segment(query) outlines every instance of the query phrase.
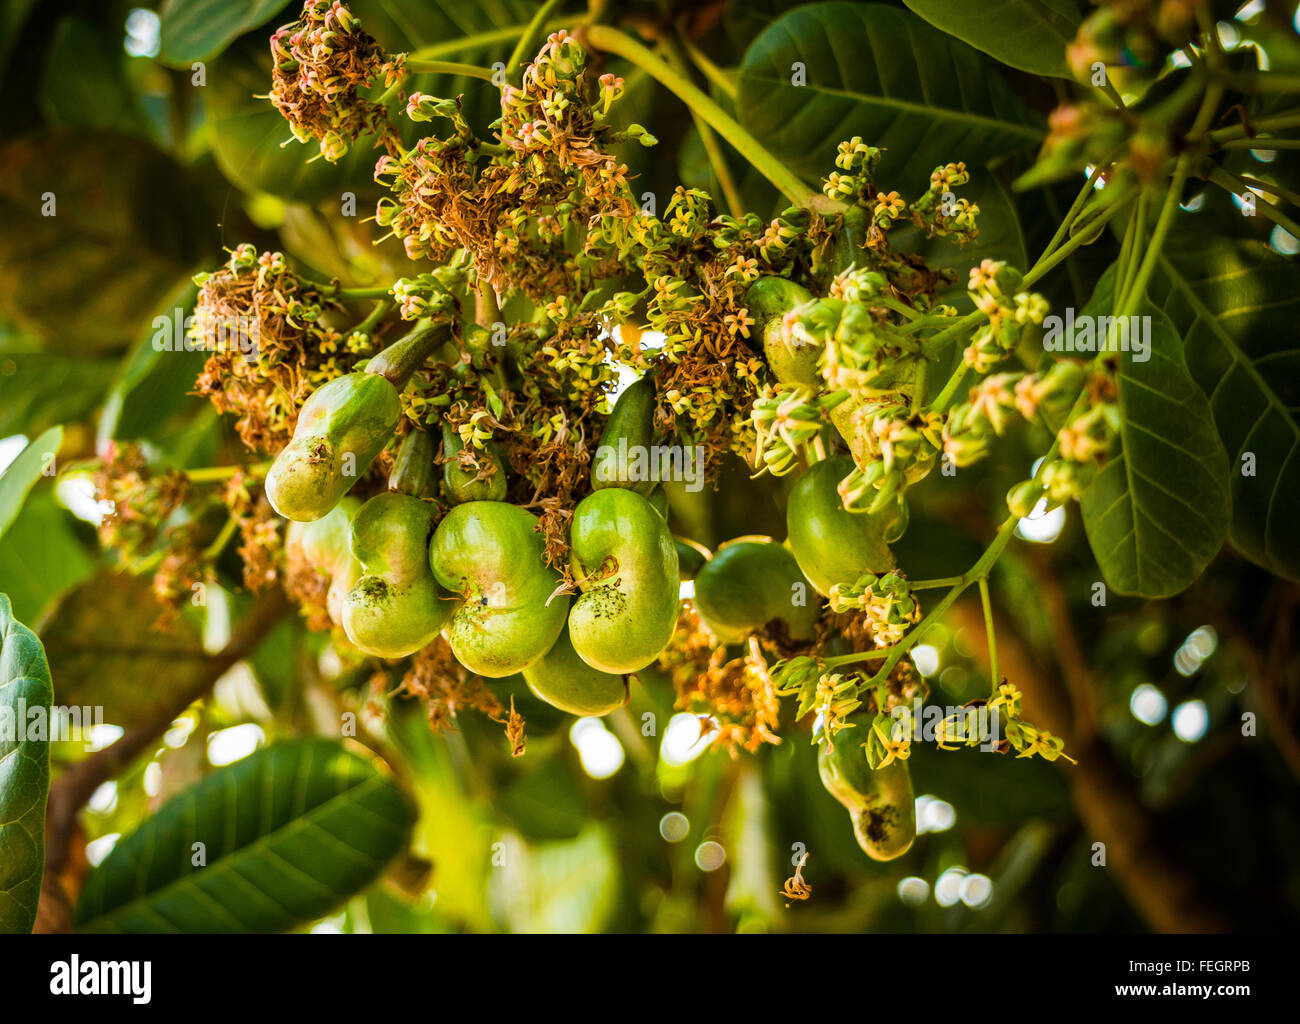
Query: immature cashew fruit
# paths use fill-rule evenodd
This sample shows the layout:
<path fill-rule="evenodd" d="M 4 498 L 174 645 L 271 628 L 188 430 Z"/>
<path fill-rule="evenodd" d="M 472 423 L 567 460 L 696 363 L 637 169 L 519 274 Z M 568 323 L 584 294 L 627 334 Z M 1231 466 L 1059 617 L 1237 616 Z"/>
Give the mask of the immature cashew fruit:
<path fill-rule="evenodd" d="M 356 514 L 351 527 L 350 549 L 364 570 L 343 601 L 342 620 L 349 639 L 364 653 L 383 658 L 399 658 L 416 652 L 435 639 L 450 614 L 452 604 L 441 595 L 428 565 L 427 550 L 435 519 L 435 506 L 410 495 L 386 492 L 369 499 Z"/>
<path fill-rule="evenodd" d="M 853 584 L 866 572 L 880 573 L 895 566 L 895 560 L 885 539 L 895 510 L 870 515 L 845 511 L 837 487 L 838 483 L 853 470 L 853 463 L 844 456 L 833 456 L 815 464 L 799 478 L 789 496 L 787 507 L 787 525 L 790 548 L 800 568 L 821 595 L 829 596 L 833 584 Z"/>
<path fill-rule="evenodd" d="M 352 556 L 350 548 L 351 521 L 362 503 L 353 497 L 345 497 L 323 518 L 308 523 L 291 522 L 286 535 L 286 547 L 291 551 L 296 549 L 306 563 L 329 578 L 326 605 L 330 619 L 337 626 L 341 626 L 343 603 L 348 593 L 364 571 L 360 562 Z"/>
<path fill-rule="evenodd" d="M 620 674 L 638 671 L 653 662 L 671 639 L 678 615 L 679 570 L 676 546 L 663 517 L 644 497 L 622 488 L 611 488 L 591 493 L 575 508 L 570 528 L 571 570 L 582 592 L 570 613 L 569 632 L 575 650 L 588 665 L 607 673 Z"/>
<path fill-rule="evenodd" d="M 564 627 L 570 601 L 567 595 L 552 596 L 561 583 L 561 575 L 544 563 L 545 544 L 535 516 L 512 504 L 494 501 L 472 501 L 453 507 L 440 523 L 427 550 L 428 562 L 438 583 L 459 599 L 444 632 L 458 661 L 471 671 L 491 679 L 507 676 L 527 669 L 553 647 Z"/>
<path fill-rule="evenodd" d="M 823 742 L 818 759 L 820 777 L 826 789 L 849 811 L 855 835 L 861 848 L 872 860 L 887 861 L 900 856 L 909 849 L 916 836 L 915 800 L 907 761 L 895 760 L 883 767 L 874 770 L 869 766 L 863 746 L 875 716 L 867 713 L 850 716 L 849 721 L 855 728 L 840 730 L 834 738 L 833 751 Z"/>
<path fill-rule="evenodd" d="M 398 389 L 386 378 L 375 373 L 355 372 L 330 381 L 313 393 L 302 407 L 292 439 L 276 457 L 265 479 L 265 494 L 276 512 L 287 519 L 306 522 L 320 519 L 330 512 L 388 443 L 402 415 Z"/>
<path fill-rule="evenodd" d="M 747 289 L 745 302 L 750 316 L 754 318 L 754 329 L 762 339 L 765 357 L 774 376 L 782 383 L 811 388 L 814 395 L 823 390 L 823 381 L 817 369 L 821 348 L 793 335 L 785 315 L 814 299 L 812 293 L 802 286 L 785 278 L 766 276 L 758 279 Z"/>
<path fill-rule="evenodd" d="M 723 643 L 740 643 L 750 634 L 775 621 L 783 623 L 789 639 L 810 640 L 820 615 L 819 603 L 794 557 L 785 547 L 769 538 L 734 540 L 723 545 L 696 575 L 694 601 L 701 620 Z"/>
<path fill-rule="evenodd" d="M 522 672 L 530 691 L 541 700 L 561 710 L 575 715 L 599 717 L 625 705 L 629 696 L 626 676 L 603 672 L 586 664 L 574 649 L 567 629 L 564 629 L 549 652 Z"/>
<path fill-rule="evenodd" d="M 616 487 L 629 489 L 646 498 L 656 486 L 659 475 L 652 461 L 655 436 L 653 425 L 655 394 L 653 382 L 646 376 L 624 390 L 614 405 L 593 457 L 591 467 L 592 487 L 597 490 Z"/>
<path fill-rule="evenodd" d="M 508 492 L 504 465 L 498 446 L 492 441 L 487 441 L 483 449 L 477 453 L 476 459 L 484 468 L 486 479 L 482 478 L 479 472 L 463 468 L 457 457 L 465 446 L 456 430 L 444 423 L 442 430 L 444 494 L 449 503 L 456 504 L 479 500 L 502 501 Z M 488 469 L 485 463 L 490 463 L 492 468 Z"/>

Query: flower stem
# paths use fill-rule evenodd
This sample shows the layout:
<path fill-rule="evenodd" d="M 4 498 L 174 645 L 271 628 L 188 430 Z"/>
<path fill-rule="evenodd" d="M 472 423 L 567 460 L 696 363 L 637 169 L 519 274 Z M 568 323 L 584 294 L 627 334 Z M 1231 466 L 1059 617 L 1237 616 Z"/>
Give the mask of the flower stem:
<path fill-rule="evenodd" d="M 408 59 L 404 66 L 407 71 L 416 74 L 443 74 L 477 79 L 491 82 L 495 73 L 493 69 L 464 63 L 429 60 Z"/>
<path fill-rule="evenodd" d="M 622 32 L 609 26 L 593 25 L 584 30 L 586 39 L 595 48 L 627 59 L 647 72 L 698 114 L 784 195 L 797 205 L 806 206 L 821 195 L 806 185 L 709 97 L 647 48 Z"/>
<path fill-rule="evenodd" d="M 560 5 L 563 0 L 548 0 L 538 10 L 521 35 L 506 65 L 506 75 L 512 80 L 516 80 L 516 70 L 530 57 L 530 52 L 537 48 L 538 39 L 544 30 L 547 19 Z M 522 79 L 521 73 L 518 78 Z"/>

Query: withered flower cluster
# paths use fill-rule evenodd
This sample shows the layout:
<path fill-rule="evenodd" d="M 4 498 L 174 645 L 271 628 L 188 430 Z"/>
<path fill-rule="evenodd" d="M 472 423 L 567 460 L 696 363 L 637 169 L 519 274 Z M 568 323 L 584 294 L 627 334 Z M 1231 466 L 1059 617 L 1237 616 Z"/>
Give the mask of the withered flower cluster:
<path fill-rule="evenodd" d="M 359 90 L 382 80 L 391 86 L 401 74 L 401 58 L 389 59 L 374 38 L 362 31 L 348 9 L 338 0 L 307 0 L 298 21 L 277 30 L 270 40 L 274 62 L 270 100 L 286 119 L 299 142 L 318 141 L 321 156 L 332 163 L 341 158 L 361 135 L 371 133 L 387 144 L 392 142 L 391 123 L 384 105 L 360 97 Z"/>
<path fill-rule="evenodd" d="M 348 338 L 328 325 L 326 314 L 343 308 L 291 270 L 281 252 L 258 252 L 251 244 L 237 245 L 226 266 L 214 273 L 197 275 L 200 288 L 190 334 L 210 355 L 197 383 L 198 394 L 211 398 L 218 411 L 237 415 L 236 429 L 249 448 L 262 452 L 276 451 L 289 440 L 301 404 L 320 385 L 349 371 L 357 358 L 366 354 L 368 339 Z"/>

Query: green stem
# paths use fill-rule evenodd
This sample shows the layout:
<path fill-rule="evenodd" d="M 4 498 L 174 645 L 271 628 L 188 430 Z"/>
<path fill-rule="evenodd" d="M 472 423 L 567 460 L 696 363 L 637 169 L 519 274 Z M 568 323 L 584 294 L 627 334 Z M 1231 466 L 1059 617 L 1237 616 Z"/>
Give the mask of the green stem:
<path fill-rule="evenodd" d="M 1090 195 L 1094 192 L 1096 183 L 1118 154 L 1118 148 L 1105 160 L 1096 164 L 1062 221 L 1053 237 L 1049 242 L 1039 259 L 1041 260 L 1052 253 L 1065 238 L 1071 226 Z"/>
<path fill-rule="evenodd" d="M 417 49 L 408 54 L 408 61 L 415 60 L 423 61 L 470 51 L 516 40 L 530 29 L 530 25 L 514 25 L 471 34 L 455 37 Z M 547 22 L 545 28 L 563 28 L 571 19 L 567 17 L 561 17 Z"/>
<path fill-rule="evenodd" d="M 922 359 L 917 366 L 913 384 L 913 393 L 910 410 L 914 416 L 924 404 L 930 362 Z"/>
<path fill-rule="evenodd" d="M 820 194 L 806 185 L 709 97 L 647 48 L 622 32 L 609 26 L 595 25 L 586 29 L 586 38 L 594 48 L 628 59 L 648 73 L 697 113 L 745 158 L 757 170 L 791 201 L 800 206 L 809 206 Z"/>
<path fill-rule="evenodd" d="M 729 77 L 695 45 L 691 39 L 680 31 L 677 35 L 690 59 L 701 73 L 716 87 L 733 101 L 737 99 L 738 89 L 734 81 Z"/>
<path fill-rule="evenodd" d="M 369 314 L 352 329 L 353 333 L 367 334 L 392 310 L 394 303 L 390 300 L 385 299 L 377 302 Z"/>
<path fill-rule="evenodd" d="M 941 391 L 930 404 L 930 409 L 937 413 L 945 412 L 971 368 L 963 361 L 953 372 Z"/>
<path fill-rule="evenodd" d="M 1001 680 L 999 669 L 994 622 L 992 611 L 988 578 L 984 577 L 979 580 L 979 589 L 985 622 L 990 664 L 990 673 L 992 680 L 991 692 L 996 696 Z"/>
<path fill-rule="evenodd" d="M 1255 207 L 1274 223 L 1281 227 L 1295 237 L 1300 239 L 1300 226 L 1275 206 L 1262 197 L 1257 196 Z M 1238 195 L 1237 185 L 1246 186 L 1246 182 L 1221 168 L 1217 168 L 1205 179 L 1223 188 L 1231 194 Z M 1266 184 L 1260 184 L 1261 188 L 1272 187 Z"/>
<path fill-rule="evenodd" d="M 208 547 L 201 553 L 201 561 L 213 561 L 220 555 L 238 528 L 239 524 L 239 518 L 233 515 L 228 517 L 220 532 Z"/>
<path fill-rule="evenodd" d="M 506 74 L 511 80 L 522 81 L 522 71 L 516 79 L 516 70 L 538 49 L 538 39 L 543 33 L 547 20 L 561 4 L 563 0 L 548 0 L 538 10 L 521 35 L 506 65 Z"/>
<path fill-rule="evenodd" d="M 367 362 L 365 372 L 383 375 L 400 391 L 434 351 L 450 339 L 450 328 L 444 323 L 435 324 L 429 317 L 419 321 L 411 331 Z"/>
<path fill-rule="evenodd" d="M 930 589 L 936 589 L 954 586 L 961 582 L 962 577 L 958 576 L 916 581 L 909 581 L 909 590 L 916 591 Z"/>
<path fill-rule="evenodd" d="M 1142 262 L 1122 301 L 1116 303 L 1115 323 L 1125 322 L 1126 318 L 1135 313 L 1142 300 L 1179 203 L 1179 198 L 1190 164 L 1190 154 L 1182 153 L 1175 166 L 1175 172 Z"/>
<path fill-rule="evenodd" d="M 252 476 L 263 476 L 269 469 L 272 462 L 262 462 L 246 465 L 232 465 L 187 469 L 183 471 L 189 480 L 196 483 L 218 482 L 230 479 L 237 474 L 242 472 Z"/>
<path fill-rule="evenodd" d="M 1217 148 L 1224 149 L 1245 149 L 1263 151 L 1292 150 L 1300 149 L 1300 139 L 1265 137 L 1254 137 L 1256 138 L 1239 139 L 1223 143 Z"/>
<path fill-rule="evenodd" d="M 1237 174 L 1221 169 L 1245 187 L 1250 189 L 1273 194 L 1282 198 L 1292 205 L 1300 207 L 1300 194 L 1275 183 L 1262 180 L 1249 175 Z"/>
<path fill-rule="evenodd" d="M 494 78 L 494 69 L 464 63 L 430 60 L 418 60 L 408 58 L 404 66 L 406 71 L 416 74 L 443 74 L 477 79 L 492 82 Z"/>
<path fill-rule="evenodd" d="M 1203 140 L 1212 145 L 1220 145 L 1224 142 L 1246 138 L 1254 139 L 1254 133 L 1265 131 L 1300 127 L 1300 110 L 1290 110 L 1252 121 L 1249 134 L 1244 124 L 1231 126 L 1227 128 L 1206 132 Z"/>
<path fill-rule="evenodd" d="M 732 216 L 740 216 L 745 210 L 724 154 L 713 131 L 698 113 L 692 109 L 691 116 L 729 209 Z M 664 39 L 661 44 L 665 54 L 674 67 L 684 75 L 686 72 L 685 63 L 670 39 Z"/>

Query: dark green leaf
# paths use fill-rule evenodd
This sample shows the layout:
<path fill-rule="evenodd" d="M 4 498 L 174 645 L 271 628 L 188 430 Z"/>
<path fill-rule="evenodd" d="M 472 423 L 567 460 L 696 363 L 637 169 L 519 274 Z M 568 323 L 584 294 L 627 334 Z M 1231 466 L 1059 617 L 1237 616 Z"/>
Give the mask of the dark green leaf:
<path fill-rule="evenodd" d="M 195 60 L 209 60 L 221 53 L 234 39 L 262 24 L 289 4 L 290 0 L 166 0 L 161 11 L 160 61 L 178 67 L 187 67 Z"/>
<path fill-rule="evenodd" d="M 52 427 L 27 446 L 0 476 L 0 537 L 2 537 L 19 513 L 30 490 L 43 475 L 52 474 L 55 463 L 55 457 L 62 442 L 62 427 Z"/>
<path fill-rule="evenodd" d="M 68 131 L 18 139 L 0 150 L 0 302 L 19 324 L 36 334 L 52 352 L 84 354 L 120 348 L 137 335 L 142 317 L 215 247 L 214 217 L 180 165 L 152 145 L 133 137 L 100 132 Z"/>
<path fill-rule="evenodd" d="M 116 361 L 109 359 L 80 359 L 33 351 L 0 353 L 0 437 L 16 433 L 41 431 L 55 424 L 77 422 L 100 403 L 116 371 Z"/>
<path fill-rule="evenodd" d="M 404 847 L 414 811 L 398 787 L 369 763 L 331 740 L 312 739 L 281 742 L 217 771 L 172 800 L 117 846 L 88 878 L 75 914 L 79 930 L 93 932 L 240 933 L 281 931 L 318 918 L 365 888 Z M 196 851 L 202 851 L 206 866 L 195 866 Z"/>
<path fill-rule="evenodd" d="M 1156 598 L 1175 594 L 1194 582 L 1217 552 L 1227 534 L 1230 512 L 1227 460 L 1206 397 L 1187 370 L 1177 329 L 1164 313 L 1148 303 L 1137 312 L 1150 318 L 1150 358 L 1137 362 L 1132 351 L 1119 354 L 1119 405 L 1122 418 L 1120 446 L 1081 497 L 1082 515 L 1089 542 L 1107 583 L 1118 592 Z M 1084 313 L 1095 316 L 1112 313 L 1115 268 L 1106 272 Z"/>
<path fill-rule="evenodd" d="M 813 181 L 833 171 L 837 143 L 854 135 L 885 149 L 877 180 L 905 190 L 925 185 L 933 167 L 955 160 L 975 165 L 1008 151 L 1035 145 L 1043 135 L 1038 123 L 979 52 L 933 28 L 909 12 L 881 5 L 832 2 L 795 8 L 768 27 L 747 50 L 739 75 L 739 107 L 742 123 L 791 168 Z M 801 63 L 808 79 L 803 87 L 792 84 L 793 66 Z"/>
<path fill-rule="evenodd" d="M 1193 378 L 1210 399 L 1210 407 L 1228 455 L 1233 508 L 1230 542 L 1250 560 L 1288 579 L 1300 580 L 1300 539 L 1293 524 L 1300 501 L 1300 346 L 1296 342 L 1296 326 L 1300 318 L 1300 275 L 1294 262 L 1251 240 L 1210 239 L 1176 232 L 1165 246 L 1149 293 L 1183 335 L 1187 364 Z M 1254 455 L 1254 476 L 1243 475 L 1243 455 Z"/>
<path fill-rule="evenodd" d="M 904 0 L 908 7 L 937 28 L 964 41 L 1009 66 L 1035 74 L 1065 78 L 1072 77 L 1065 59 L 1066 46 L 1075 36 L 1081 19 L 1075 0 L 984 0 L 975 4 L 967 0 Z"/>
<path fill-rule="evenodd" d="M 92 575 L 95 565 L 87 546 L 80 541 L 72 530 L 73 516 L 55 502 L 53 487 L 40 487 L 30 495 L 21 512 L 0 540 L 0 579 L 9 595 L 15 614 L 23 620 L 36 624 L 42 622 L 50 606 L 63 592 Z"/>
<path fill-rule="evenodd" d="M 108 35 L 100 26 L 85 18 L 73 16 L 63 19 L 56 28 L 46 59 L 45 73 L 40 86 L 41 106 L 50 123 L 143 134 L 148 125 L 143 112 L 126 76 L 124 62 L 128 59 L 123 48 L 120 30 L 115 38 Z"/>
<path fill-rule="evenodd" d="M 184 320 L 194 308 L 198 289 L 188 281 L 157 305 L 147 330 L 125 360 L 106 400 L 99 430 L 101 440 L 147 438 L 157 440 L 163 436 L 173 417 L 183 414 L 192 415 L 211 407 L 207 400 L 191 393 L 209 355 L 202 350 L 185 350 Z"/>
<path fill-rule="evenodd" d="M 29 738 L 30 713 L 37 708 L 49 708 L 53 701 L 51 678 L 40 640 L 25 626 L 14 618 L 8 597 L 0 593 L 0 933 L 29 933 L 35 921 L 44 865 L 44 817 L 49 784 L 49 748 L 47 738 Z"/>

